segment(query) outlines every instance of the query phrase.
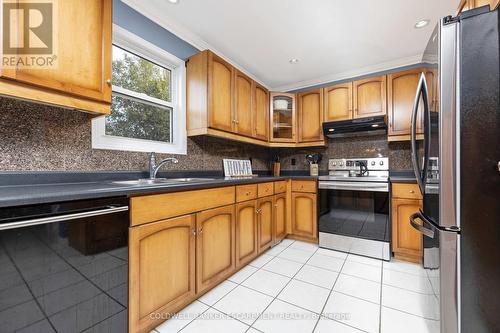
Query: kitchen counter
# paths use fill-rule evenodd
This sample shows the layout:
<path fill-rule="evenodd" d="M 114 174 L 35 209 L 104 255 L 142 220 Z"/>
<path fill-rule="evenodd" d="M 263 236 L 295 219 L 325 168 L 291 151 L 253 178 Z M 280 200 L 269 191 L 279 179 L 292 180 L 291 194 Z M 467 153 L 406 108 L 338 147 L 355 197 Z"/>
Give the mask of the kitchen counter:
<path fill-rule="evenodd" d="M 147 194 L 173 192 L 254 183 L 291 179 L 298 179 L 313 180 L 318 178 L 305 175 L 292 174 L 278 177 L 263 175 L 251 178 L 237 179 L 229 179 L 219 176 L 200 175 L 191 173 L 182 177 L 214 178 L 210 180 L 148 185 L 130 185 L 114 183 L 118 181 L 145 178 L 142 173 L 134 176 L 130 173 L 123 173 L 121 178 L 116 176 L 109 180 L 101 174 L 95 174 L 95 178 L 86 175 L 85 181 L 75 181 L 82 178 L 73 178 L 66 175 L 60 178 L 63 182 L 48 181 L 50 179 L 39 174 L 33 174 L 38 181 L 31 183 L 14 184 L 11 182 L 7 185 L 0 186 L 0 207 L 6 207 L 87 199 L 120 196 L 131 196 Z M 169 178 L 179 178 L 179 174 L 169 174 L 165 175 L 159 174 L 158 178 L 164 177 Z M 5 178 L 7 174 L 3 172 L 0 176 L 0 184 L 6 184 Z M 46 183 L 38 183 L 45 179 Z M 99 180 L 89 181 L 93 178 Z"/>
<path fill-rule="evenodd" d="M 415 173 L 411 170 L 401 170 L 403 171 L 397 170 L 399 171 L 390 171 L 389 174 L 389 178 L 390 182 L 395 183 L 416 183 Z"/>

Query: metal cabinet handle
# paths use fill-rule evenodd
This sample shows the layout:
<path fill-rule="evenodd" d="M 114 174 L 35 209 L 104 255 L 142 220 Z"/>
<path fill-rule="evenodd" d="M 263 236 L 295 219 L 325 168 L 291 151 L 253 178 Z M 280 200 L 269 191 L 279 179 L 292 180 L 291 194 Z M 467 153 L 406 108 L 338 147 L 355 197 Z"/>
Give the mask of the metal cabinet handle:
<path fill-rule="evenodd" d="M 251 194 L 251 193 L 252 192 L 248 191 L 245 193 L 247 196 Z"/>
<path fill-rule="evenodd" d="M 193 229 L 192 232 L 193 236 L 196 236 L 196 229 Z"/>
<path fill-rule="evenodd" d="M 497 165 L 497 169 L 500 173 L 500 161 L 498 161 Z"/>
<path fill-rule="evenodd" d="M 202 235 L 203 233 L 203 228 L 201 227 L 198 232 L 199 235 Z"/>
<path fill-rule="evenodd" d="M 110 86 L 111 86 L 111 81 L 112 83 L 111 79 L 107 79 L 106 82 L 107 85 Z"/>
<path fill-rule="evenodd" d="M 408 192 L 412 194 L 416 192 L 414 190 L 410 190 L 410 191 Z"/>

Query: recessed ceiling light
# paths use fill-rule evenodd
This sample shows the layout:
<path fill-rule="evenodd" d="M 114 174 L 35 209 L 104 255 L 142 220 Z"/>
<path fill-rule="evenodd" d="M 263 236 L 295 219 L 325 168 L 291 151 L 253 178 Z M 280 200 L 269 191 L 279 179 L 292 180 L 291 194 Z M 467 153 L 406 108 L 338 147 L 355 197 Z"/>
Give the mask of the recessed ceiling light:
<path fill-rule="evenodd" d="M 293 58 L 288 61 L 292 64 L 297 64 L 299 61 L 299 59 Z"/>
<path fill-rule="evenodd" d="M 168 0 L 169 2 L 173 4 L 176 4 L 180 1 L 178 0 Z"/>
<path fill-rule="evenodd" d="M 416 23 L 414 27 L 418 29 L 421 28 L 422 28 L 428 25 L 430 21 L 431 20 L 425 19 L 423 20 L 421 20 L 417 22 Z"/>

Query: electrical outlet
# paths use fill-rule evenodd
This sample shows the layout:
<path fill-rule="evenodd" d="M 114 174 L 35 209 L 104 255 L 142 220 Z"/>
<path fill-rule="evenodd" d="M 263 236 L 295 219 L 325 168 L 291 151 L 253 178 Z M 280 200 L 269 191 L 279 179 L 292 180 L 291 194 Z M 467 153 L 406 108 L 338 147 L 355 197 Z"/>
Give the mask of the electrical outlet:
<path fill-rule="evenodd" d="M 297 159 L 293 158 L 291 160 L 291 165 L 294 166 L 296 165 L 296 160 Z"/>

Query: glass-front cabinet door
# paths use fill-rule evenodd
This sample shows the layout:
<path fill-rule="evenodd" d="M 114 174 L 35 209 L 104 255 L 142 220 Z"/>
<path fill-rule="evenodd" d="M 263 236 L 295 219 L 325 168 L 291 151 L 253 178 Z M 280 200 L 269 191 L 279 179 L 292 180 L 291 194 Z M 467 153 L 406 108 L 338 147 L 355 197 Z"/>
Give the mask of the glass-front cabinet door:
<path fill-rule="evenodd" d="M 295 96 L 294 94 L 280 93 L 271 93 L 270 107 L 271 113 L 271 141 L 278 142 L 296 142 L 296 109 Z"/>

